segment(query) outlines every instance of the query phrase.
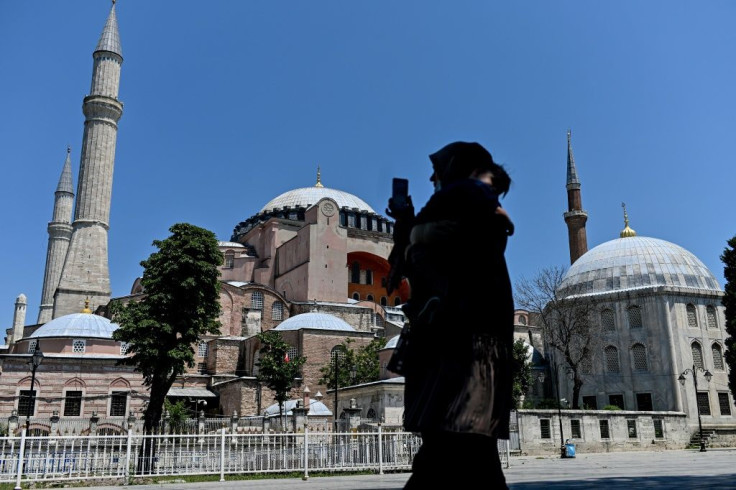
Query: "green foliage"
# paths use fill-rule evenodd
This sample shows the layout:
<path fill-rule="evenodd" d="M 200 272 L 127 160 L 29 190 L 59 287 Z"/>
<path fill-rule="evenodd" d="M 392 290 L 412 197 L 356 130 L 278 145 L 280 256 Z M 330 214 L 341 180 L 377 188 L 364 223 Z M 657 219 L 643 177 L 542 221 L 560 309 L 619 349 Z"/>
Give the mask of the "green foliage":
<path fill-rule="evenodd" d="M 561 408 L 560 404 L 557 400 L 548 398 L 546 398 L 541 400 L 537 403 L 535 408 L 544 409 L 554 409 Z"/>
<path fill-rule="evenodd" d="M 206 333 L 219 334 L 219 267 L 224 261 L 213 232 L 185 223 L 179 223 L 170 227 L 171 236 L 163 240 L 154 240 L 153 245 L 159 249 L 141 263 L 144 269 L 142 283 L 144 295 L 140 301 L 132 301 L 124 305 L 117 302 L 110 306 L 113 320 L 121 326 L 112 334 L 115 340 L 129 343 L 128 352 L 133 355 L 120 360 L 119 364 L 132 365 L 143 375 L 144 383 L 150 387 L 150 402 L 144 415 L 146 431 L 158 426 L 166 394 L 177 376 L 184 373 L 187 366 L 194 367 L 194 354 L 193 345 Z"/>
<path fill-rule="evenodd" d="M 190 416 L 189 411 L 184 400 L 180 400 L 174 403 L 173 403 L 167 398 L 164 403 L 164 410 L 168 412 L 169 420 L 169 428 L 172 433 L 178 433 L 183 432 L 185 421 Z"/>
<path fill-rule="evenodd" d="M 725 288 L 725 293 L 722 299 L 722 303 L 725 309 L 726 331 L 728 335 L 725 341 L 726 346 L 725 359 L 729 369 L 729 385 L 732 395 L 736 397 L 736 235 L 727 242 L 728 244 L 720 258 L 724 265 L 724 276 L 726 281 Z"/>
<path fill-rule="evenodd" d="M 336 364 L 334 356 L 320 369 L 321 377 L 317 382 L 335 388 L 335 368 L 337 368 L 338 387 L 341 387 L 376 381 L 380 379 L 380 369 L 378 353 L 386 344 L 387 338 L 375 338 L 368 344 L 356 349 L 350 348 L 355 339 L 348 338 L 338 346 L 341 351 Z M 353 367 L 355 372 L 353 377 Z"/>
<path fill-rule="evenodd" d="M 528 357 L 527 344 L 521 339 L 517 339 L 513 345 L 512 370 L 513 381 L 512 390 L 512 407 L 518 407 L 522 399 L 527 393 L 532 384 L 531 362 Z"/>
<path fill-rule="evenodd" d="M 258 368 L 257 379 L 271 389 L 275 394 L 275 401 L 279 404 L 280 414 L 283 410 L 283 403 L 288 400 L 290 389 L 301 384 L 301 369 L 307 358 L 300 355 L 292 359 L 286 356 L 291 347 L 282 337 L 279 331 L 270 330 L 258 334 L 257 337 L 261 343 L 260 356 L 257 362 Z"/>
<path fill-rule="evenodd" d="M 603 408 L 603 410 L 614 411 L 619 411 L 623 409 L 617 405 L 608 404 L 610 405 L 605 405 Z"/>

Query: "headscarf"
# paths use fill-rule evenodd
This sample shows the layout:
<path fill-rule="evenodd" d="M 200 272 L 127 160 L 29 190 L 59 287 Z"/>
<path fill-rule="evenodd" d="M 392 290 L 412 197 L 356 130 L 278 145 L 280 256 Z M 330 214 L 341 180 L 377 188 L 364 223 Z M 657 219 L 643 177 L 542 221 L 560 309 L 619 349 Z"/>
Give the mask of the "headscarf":
<path fill-rule="evenodd" d="M 474 170 L 487 170 L 493 172 L 493 186 L 499 194 L 507 194 L 510 184 L 510 178 L 504 168 L 494 162 L 492 156 L 483 146 L 476 142 L 469 142 L 457 141 L 444 146 L 439 150 L 429 155 L 435 171 L 436 178 L 440 181 L 442 186 L 446 186 L 451 183 L 469 177 Z"/>

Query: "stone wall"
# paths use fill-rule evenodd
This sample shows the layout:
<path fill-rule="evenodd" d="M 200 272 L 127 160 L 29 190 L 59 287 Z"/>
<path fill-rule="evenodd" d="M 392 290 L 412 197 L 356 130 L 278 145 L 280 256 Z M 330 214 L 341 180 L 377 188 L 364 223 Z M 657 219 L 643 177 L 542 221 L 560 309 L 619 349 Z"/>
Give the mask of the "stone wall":
<path fill-rule="evenodd" d="M 685 448 L 690 442 L 692 433 L 685 414 L 678 412 L 651 412 L 588 410 L 562 410 L 562 438 L 560 434 L 560 421 L 557 410 L 533 410 L 517 410 L 521 453 L 525 455 L 555 455 L 560 453 L 562 440 L 572 439 L 578 453 L 589 453 L 641 450 L 680 449 Z M 579 437 L 573 437 L 573 424 L 579 425 Z M 601 428 L 601 422 L 608 427 L 608 438 Z M 661 424 L 662 431 L 655 430 L 655 420 L 657 425 Z"/>

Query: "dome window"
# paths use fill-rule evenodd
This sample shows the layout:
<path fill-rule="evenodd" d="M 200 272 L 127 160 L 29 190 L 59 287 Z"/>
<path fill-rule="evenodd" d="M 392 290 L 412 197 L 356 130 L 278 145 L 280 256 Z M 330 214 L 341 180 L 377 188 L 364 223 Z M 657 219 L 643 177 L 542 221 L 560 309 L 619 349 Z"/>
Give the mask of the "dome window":
<path fill-rule="evenodd" d="M 603 331 L 610 332 L 615 331 L 615 327 L 614 314 L 612 309 L 607 308 L 601 311 L 601 324 Z"/>
<path fill-rule="evenodd" d="M 633 305 L 628 308 L 629 327 L 632 329 L 638 328 L 642 328 L 641 310 L 639 306 Z"/>
<path fill-rule="evenodd" d="M 262 291 L 253 291 L 251 295 L 251 309 L 254 310 L 259 310 L 259 311 L 263 309 L 263 302 L 264 300 Z"/>
<path fill-rule="evenodd" d="M 607 372 L 612 373 L 620 373 L 620 367 L 618 355 L 618 349 L 613 346 L 609 346 L 605 348 L 605 353 Z"/>
<path fill-rule="evenodd" d="M 272 308 L 272 320 L 282 320 L 283 318 L 283 303 L 279 301 L 273 303 Z"/>
<path fill-rule="evenodd" d="M 28 346 L 28 353 L 34 353 L 36 350 L 38 344 L 38 340 L 37 339 L 33 339 L 29 341 Z"/>
<path fill-rule="evenodd" d="M 697 368 L 704 369 L 702 346 L 697 342 L 693 342 L 691 346 L 691 350 L 693 361 L 693 365 Z"/>
<path fill-rule="evenodd" d="M 718 327 L 716 317 L 716 313 L 715 309 L 712 305 L 708 305 L 706 308 L 707 324 L 709 329 L 710 328 L 717 329 Z"/>
<path fill-rule="evenodd" d="M 714 369 L 722 371 L 724 370 L 724 360 L 721 346 L 717 343 L 712 344 L 712 350 Z"/>
<path fill-rule="evenodd" d="M 234 267 L 234 252 L 230 250 L 228 250 L 224 255 L 224 268 L 229 269 L 235 268 Z"/>
<path fill-rule="evenodd" d="M 121 342 L 120 345 L 120 355 L 127 355 L 129 347 L 130 344 L 127 342 Z"/>
<path fill-rule="evenodd" d="M 696 309 L 693 304 L 688 304 L 686 307 L 688 327 L 694 328 L 698 328 L 697 320 Z"/>
<path fill-rule="evenodd" d="M 358 292 L 354 292 L 352 296 L 353 299 L 357 301 L 360 301 L 360 294 Z"/>
<path fill-rule="evenodd" d="M 75 353 L 85 353 L 86 349 L 86 340 L 84 339 L 77 339 L 73 341 L 72 348 L 72 352 Z"/>

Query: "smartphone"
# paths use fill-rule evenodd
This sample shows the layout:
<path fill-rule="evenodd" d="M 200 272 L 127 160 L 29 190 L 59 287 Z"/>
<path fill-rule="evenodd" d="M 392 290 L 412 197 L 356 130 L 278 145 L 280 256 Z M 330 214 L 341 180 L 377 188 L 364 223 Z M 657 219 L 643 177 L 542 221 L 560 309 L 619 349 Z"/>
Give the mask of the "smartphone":
<path fill-rule="evenodd" d="M 408 203 L 408 179 L 402 178 L 393 178 L 392 189 L 392 199 L 395 206 L 400 207 L 406 206 Z"/>

